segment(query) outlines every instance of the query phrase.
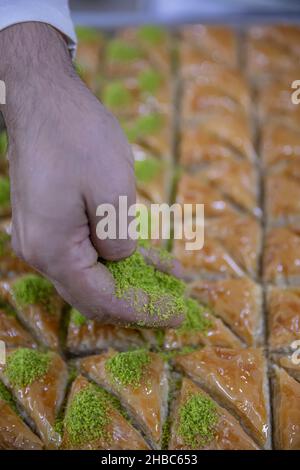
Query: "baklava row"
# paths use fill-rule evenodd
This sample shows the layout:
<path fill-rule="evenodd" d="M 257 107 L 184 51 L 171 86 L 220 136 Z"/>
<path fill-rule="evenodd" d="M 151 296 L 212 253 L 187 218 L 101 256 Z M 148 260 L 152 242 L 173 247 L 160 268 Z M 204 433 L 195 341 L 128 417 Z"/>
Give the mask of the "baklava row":
<path fill-rule="evenodd" d="M 185 252 L 183 242 L 174 239 L 173 250 L 184 266 L 190 294 L 201 303 L 201 317 L 192 317 L 177 330 L 152 330 L 111 326 L 85 319 L 79 312 L 67 308 L 49 283 L 16 258 L 11 249 L 9 220 L 3 220 L 0 229 L 0 296 L 3 304 L 0 309 L 0 338 L 8 347 L 8 366 L 0 368 L 0 448 L 29 449 L 157 449 L 255 449 L 271 447 L 271 420 L 274 426 L 273 439 L 276 448 L 300 449 L 300 369 L 293 359 L 290 343 L 300 337 L 299 294 L 297 290 L 297 213 L 280 212 L 276 203 L 278 179 L 296 180 L 297 168 L 283 162 L 282 156 L 297 156 L 296 112 L 278 84 L 278 101 L 271 92 L 268 100 L 263 88 L 280 61 L 271 45 L 268 75 L 259 58 L 263 43 L 282 42 L 296 64 L 297 46 L 288 45 L 287 37 L 299 34 L 295 28 L 264 28 L 250 33 L 246 45 L 248 55 L 245 75 L 240 66 L 242 54 L 238 34 L 226 28 L 196 25 L 181 28 L 176 37 L 157 27 L 124 30 L 111 37 L 101 37 L 98 32 L 80 30 L 79 71 L 92 89 L 120 120 L 132 144 L 136 162 L 138 198 L 141 202 L 168 202 L 172 175 L 178 178 L 176 203 L 205 203 L 205 248 L 198 252 Z M 261 247 L 264 238 L 263 268 L 268 316 L 268 346 L 263 333 L 263 293 L 260 268 Z M 180 171 L 172 172 L 174 131 L 178 123 L 180 136 L 178 150 Z M 270 178 L 273 194 L 269 199 L 265 194 L 265 208 L 261 207 L 260 180 Z M 273 418 L 270 414 L 268 367 L 274 363 Z M 27 300 L 20 296 L 24 283 L 43 295 Z M 253 122 L 258 122 L 264 136 L 257 156 Z M 175 38 L 178 44 L 178 84 L 173 75 L 173 59 Z M 277 204 L 287 207 L 281 194 Z M 289 184 L 290 191 L 296 191 L 296 185 Z M 253 89 L 257 101 L 253 107 Z M 281 112 L 280 119 L 270 119 Z M 263 238 L 265 219 L 267 231 Z"/>

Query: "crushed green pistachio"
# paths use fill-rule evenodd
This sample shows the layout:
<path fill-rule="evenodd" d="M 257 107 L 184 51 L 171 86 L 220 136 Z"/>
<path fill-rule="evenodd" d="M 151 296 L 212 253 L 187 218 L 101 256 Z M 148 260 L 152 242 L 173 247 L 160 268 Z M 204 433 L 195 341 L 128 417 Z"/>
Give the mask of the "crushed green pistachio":
<path fill-rule="evenodd" d="M 166 36 L 166 32 L 164 29 L 154 25 L 147 25 L 140 27 L 138 31 L 138 35 L 141 40 L 149 43 L 152 45 L 157 45 L 161 43 L 165 38 Z"/>
<path fill-rule="evenodd" d="M 176 357 L 179 356 L 191 353 L 192 352 L 196 349 L 195 348 L 190 346 L 186 346 L 179 350 L 163 351 L 159 351 L 158 353 L 162 359 L 166 362 L 167 362 Z"/>
<path fill-rule="evenodd" d="M 127 258 L 120 261 L 109 261 L 104 263 L 111 273 L 115 281 L 115 293 L 118 298 L 124 298 L 132 301 L 132 295 L 135 308 L 140 309 L 140 313 L 145 313 L 151 315 L 157 315 L 158 319 L 166 319 L 183 314 L 185 311 L 185 300 L 183 296 L 185 289 L 185 283 L 171 275 L 161 272 L 151 265 L 147 264 L 144 258 L 139 252 L 135 252 L 134 254 Z M 146 294 L 147 298 L 147 302 L 142 306 L 139 305 L 140 293 Z M 160 303 L 163 297 L 163 305 Z"/>
<path fill-rule="evenodd" d="M 110 41 L 107 47 L 107 54 L 109 59 L 113 61 L 131 62 L 137 59 L 141 56 L 141 52 L 139 48 L 133 45 L 129 44 L 124 41 L 117 39 Z"/>
<path fill-rule="evenodd" d="M 5 369 L 5 373 L 10 382 L 13 386 L 24 387 L 41 378 L 47 373 L 51 362 L 51 355 L 48 353 L 42 353 L 38 351 L 25 348 L 20 348 L 9 355 Z"/>
<path fill-rule="evenodd" d="M 107 107 L 115 109 L 120 108 L 128 107 L 132 101 L 130 92 L 121 81 L 115 81 L 117 82 L 110 83 L 104 88 L 103 93 L 103 102 Z"/>
<path fill-rule="evenodd" d="M 91 384 L 90 385 L 79 391 L 74 397 L 67 411 L 64 422 L 64 427 L 67 431 L 71 444 L 76 445 L 94 441 L 97 439 L 102 439 L 109 441 L 111 437 L 108 431 L 108 427 L 110 423 L 110 409 L 112 405 L 106 391 L 105 393 L 103 389 Z"/>
<path fill-rule="evenodd" d="M 147 183 L 154 179 L 159 173 L 160 170 L 162 165 L 160 161 L 154 158 L 149 158 L 142 160 L 136 160 L 135 163 L 135 174 L 136 178 L 139 183 Z"/>
<path fill-rule="evenodd" d="M 138 244 L 139 247 L 144 248 L 149 250 L 150 249 L 152 253 L 154 253 L 158 255 L 159 259 L 164 265 L 165 266 L 171 266 L 173 261 L 175 260 L 174 255 L 164 248 L 153 246 L 151 246 L 150 240 L 146 239 L 139 239 Z"/>
<path fill-rule="evenodd" d="M 71 321 L 75 326 L 80 327 L 86 324 L 87 318 L 80 313 L 79 311 L 74 308 L 71 309 L 70 317 Z"/>
<path fill-rule="evenodd" d="M 125 132 L 130 142 L 133 142 L 137 140 L 146 136 L 156 134 L 161 128 L 163 121 L 162 115 L 155 113 L 151 113 L 146 115 L 141 116 L 134 121 L 131 125 L 125 126 Z"/>
<path fill-rule="evenodd" d="M 161 446 L 162 450 L 167 450 L 168 448 L 169 443 L 171 434 L 171 420 L 168 416 L 163 425 L 162 432 Z"/>
<path fill-rule="evenodd" d="M 13 397 L 9 391 L 1 381 L 0 382 L 0 399 L 1 399 L 7 403 L 16 413 L 18 413 L 15 401 Z"/>
<path fill-rule="evenodd" d="M 105 365 L 106 369 L 114 381 L 124 386 L 128 386 L 129 385 L 135 388 L 140 386 L 142 379 L 146 366 L 150 364 L 151 359 L 148 351 L 144 349 L 140 349 L 132 351 L 118 353 L 109 359 L 107 361 Z"/>
<path fill-rule="evenodd" d="M 158 348 L 162 348 L 164 344 L 165 336 L 165 331 L 161 329 L 157 329 L 156 331 L 155 329 L 155 336 Z"/>
<path fill-rule="evenodd" d="M 181 437 L 186 445 L 193 447 L 193 448 L 202 447 L 210 442 L 214 436 L 214 428 L 218 421 L 218 416 L 216 406 L 212 400 L 200 393 L 198 393 L 193 395 L 184 403 L 179 412 L 179 416 L 178 433 Z"/>
<path fill-rule="evenodd" d="M 93 28 L 87 27 L 78 26 L 77 28 L 76 26 L 76 33 L 78 41 L 89 42 L 96 42 L 100 40 L 101 38 L 101 34 L 97 30 Z"/>
<path fill-rule="evenodd" d="M 2 131 L 0 134 L 0 155 L 5 155 L 7 150 L 7 135 L 6 131 Z"/>
<path fill-rule="evenodd" d="M 186 311 L 185 318 L 181 326 L 176 330 L 177 334 L 185 334 L 191 332 L 200 332 L 205 333 L 212 327 L 212 323 L 209 319 L 204 316 L 204 314 L 208 309 L 201 305 L 194 299 L 189 298 L 185 300 L 186 306 Z"/>
<path fill-rule="evenodd" d="M 5 206 L 9 206 L 10 202 L 10 182 L 8 177 L 4 176 L 0 176 L 0 205 L 1 207 Z"/>
<path fill-rule="evenodd" d="M 156 93 L 160 86 L 162 81 L 162 77 L 160 73 L 155 70 L 151 69 L 148 69 L 141 72 L 138 77 L 139 86 L 141 90 L 154 94 Z"/>
<path fill-rule="evenodd" d="M 51 309 L 51 299 L 55 291 L 53 285 L 46 279 L 38 275 L 34 274 L 28 274 L 17 280 L 13 285 L 13 292 L 17 302 L 20 306 L 24 306 L 36 304 L 41 304 L 50 311 Z"/>
<path fill-rule="evenodd" d="M 59 415 L 56 419 L 53 427 L 54 431 L 60 435 L 61 436 L 63 436 L 64 424 L 64 419 L 63 414 L 59 414 Z"/>

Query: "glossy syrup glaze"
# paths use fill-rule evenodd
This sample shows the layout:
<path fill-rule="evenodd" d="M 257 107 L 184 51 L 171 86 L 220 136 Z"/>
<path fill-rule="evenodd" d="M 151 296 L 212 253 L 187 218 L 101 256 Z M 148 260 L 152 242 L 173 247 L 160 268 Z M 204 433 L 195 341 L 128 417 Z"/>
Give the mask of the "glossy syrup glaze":
<path fill-rule="evenodd" d="M 201 384 L 205 384 L 205 388 L 217 396 L 220 401 L 231 408 L 243 421 L 251 431 L 255 440 L 262 445 L 265 445 L 270 432 L 267 413 L 266 390 L 265 361 L 261 350 L 257 349 L 250 349 L 238 350 L 206 347 L 198 351 L 182 356 L 178 356 L 175 360 L 177 365 L 186 373 Z"/>
<path fill-rule="evenodd" d="M 214 402 L 216 409 L 218 419 L 213 432 L 213 437 L 211 441 L 200 447 L 201 450 L 257 450 L 258 448 L 254 442 L 244 431 L 236 419 L 231 416 L 226 410 Z M 178 429 L 180 408 L 193 396 L 200 393 L 207 398 L 208 396 L 205 392 L 188 379 L 184 378 L 180 390 L 173 413 L 173 424 L 171 430 L 171 437 L 169 445 L 169 450 L 189 450 L 192 448 L 186 444 L 180 434 Z"/>
<path fill-rule="evenodd" d="M 80 366 L 82 373 L 86 374 L 97 383 L 112 391 L 119 397 L 121 401 L 128 409 L 130 413 L 157 447 L 161 438 L 165 411 L 167 390 L 168 390 L 166 370 L 164 361 L 155 353 L 150 353 L 151 361 L 146 367 L 140 385 L 138 386 L 127 385 L 125 386 L 111 377 L 105 366 L 108 359 L 114 356 L 116 352 L 110 351 L 98 356 L 93 356 L 80 360 Z"/>

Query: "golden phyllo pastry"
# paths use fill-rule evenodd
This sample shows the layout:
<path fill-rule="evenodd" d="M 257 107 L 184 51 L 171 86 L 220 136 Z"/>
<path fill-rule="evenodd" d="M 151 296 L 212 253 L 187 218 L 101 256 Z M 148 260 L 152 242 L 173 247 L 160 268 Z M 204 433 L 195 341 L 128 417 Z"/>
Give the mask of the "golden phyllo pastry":
<path fill-rule="evenodd" d="M 300 339 L 300 288 L 289 288 L 269 287 L 267 295 L 267 310 L 269 329 L 269 344 L 271 349 L 275 351 L 282 350 L 289 350 L 293 342 Z"/>
<path fill-rule="evenodd" d="M 8 353 L 7 362 L 6 366 L 0 366 L 0 378 L 12 393 L 18 404 L 25 412 L 27 418 L 32 424 L 48 450 L 58 448 L 61 442 L 60 436 L 55 429 L 55 422 L 63 400 L 66 388 L 68 377 L 67 366 L 58 354 L 53 352 L 43 353 L 35 350 L 24 348 L 19 348 Z"/>
<path fill-rule="evenodd" d="M 265 177 L 265 210 L 267 221 L 269 225 L 280 225 L 290 223 L 300 223 L 300 160 L 293 160 L 289 162 L 288 161 L 279 163 L 269 171 L 269 172 Z"/>
<path fill-rule="evenodd" d="M 87 353 L 92 354 L 111 347 L 120 350 L 125 350 L 134 347 L 142 346 L 144 342 L 138 330 L 130 328 L 124 328 L 111 325 L 104 325 L 97 321 L 88 319 L 72 308 L 70 322 L 68 327 L 67 340 L 67 347 L 68 351 L 74 354 L 80 354 Z"/>
<path fill-rule="evenodd" d="M 262 291 L 260 286 L 247 277 L 242 279 L 230 279 L 214 281 L 207 281 L 199 280 L 192 283 L 190 287 L 191 289 L 190 294 L 200 302 L 212 309 L 215 315 L 219 317 L 248 345 L 260 344 L 262 341 Z"/>
<path fill-rule="evenodd" d="M 290 164 L 294 160 L 300 161 L 300 139 L 298 127 L 291 126 L 283 120 L 279 122 L 276 120 L 266 124 L 262 130 L 262 158 L 264 166 L 267 167 L 279 162 L 286 161 Z"/>
<path fill-rule="evenodd" d="M 258 448 L 254 442 L 245 432 L 237 420 L 225 409 L 220 406 L 208 395 L 200 388 L 194 384 L 191 380 L 184 378 L 177 399 L 173 405 L 173 409 L 172 424 L 170 434 L 169 450 L 189 450 L 193 449 L 206 450 L 257 450 Z"/>
<path fill-rule="evenodd" d="M 187 299 L 187 310 L 185 319 L 178 329 L 167 329 L 163 337 L 162 341 L 164 348 L 168 350 L 179 349 L 186 347 L 196 347 L 202 345 L 219 346 L 233 348 L 241 348 L 242 344 L 240 340 L 230 329 L 226 327 L 221 319 L 214 316 L 208 307 L 201 305 L 195 299 Z"/>
<path fill-rule="evenodd" d="M 274 409 L 275 419 L 274 423 L 275 429 L 275 441 L 276 449 L 287 450 L 300 450 L 300 383 L 290 376 L 283 369 L 276 367 L 275 370 L 275 384 Z"/>
<path fill-rule="evenodd" d="M 140 434 L 127 420 L 123 415 L 122 409 L 120 409 L 118 402 L 103 389 L 89 382 L 82 376 L 78 376 L 73 383 L 69 396 L 65 416 L 63 422 L 63 437 L 62 448 L 72 450 L 147 450 L 149 447 Z"/>
<path fill-rule="evenodd" d="M 237 54 L 237 38 L 233 29 L 222 26 L 210 26 L 199 24 L 189 25 L 184 26 L 180 29 L 180 33 L 183 40 L 183 44 L 187 43 L 203 52 L 212 60 L 232 67 L 236 66 L 238 57 Z"/>
<path fill-rule="evenodd" d="M 261 248 L 261 226 L 252 216 L 232 214 L 227 214 L 222 217 L 209 218 L 205 219 L 204 236 L 204 247 L 200 250 L 189 251 L 185 249 L 186 239 L 175 239 L 173 245 L 173 252 L 182 264 L 185 271 L 185 276 L 189 279 L 203 277 L 207 279 L 216 279 L 232 277 L 242 277 L 249 275 L 255 279 L 257 275 L 259 255 Z"/>
<path fill-rule="evenodd" d="M 267 282 L 279 285 L 290 284 L 294 285 L 298 283 L 300 278 L 300 235 L 297 228 L 288 226 L 289 227 L 279 227 L 268 230 L 266 234 L 263 262 L 263 270 L 264 280 Z"/>
<path fill-rule="evenodd" d="M 30 334 L 20 323 L 16 317 L 14 310 L 9 307 L 5 306 L 0 309 L 0 340 L 4 342 L 7 348 L 26 347 L 32 348 L 36 347 L 36 343 Z"/>
<path fill-rule="evenodd" d="M 41 441 L 23 421 L 21 417 L 14 401 L 10 393 L 1 381 L 0 383 L 0 450 L 40 450 L 44 447 Z"/>
<path fill-rule="evenodd" d="M 232 349 L 206 347 L 197 351 L 185 355 L 177 356 L 175 360 L 177 367 L 201 385 L 206 390 L 214 396 L 225 406 L 241 419 L 242 423 L 250 432 L 256 442 L 262 446 L 269 446 L 270 430 L 268 412 L 268 395 L 265 359 L 260 349 L 242 349 L 238 350 Z"/>
<path fill-rule="evenodd" d="M 244 210 L 254 215 L 260 216 L 261 212 L 258 206 L 257 187 L 257 176 L 255 170 L 248 161 L 240 162 L 231 159 L 224 160 L 201 167 L 198 171 L 192 170 L 191 174 L 183 174 L 178 182 L 177 202 L 184 204 L 187 203 L 194 204 L 201 203 L 205 204 L 206 216 L 211 217 L 221 214 L 234 212 L 240 215 Z"/>
<path fill-rule="evenodd" d="M 9 303 L 16 311 L 18 316 L 23 324 L 27 327 L 40 342 L 51 349 L 59 349 L 59 333 L 61 316 L 64 303 L 62 299 L 57 294 L 54 287 L 49 281 L 37 274 L 27 274 L 16 278 L 0 281 L 0 296 L 4 301 Z"/>
<path fill-rule="evenodd" d="M 88 357 L 80 360 L 80 370 L 94 381 L 113 393 L 118 397 L 133 419 L 141 428 L 149 441 L 154 448 L 159 448 L 162 437 L 163 424 L 166 417 L 168 392 L 168 386 L 167 369 L 166 364 L 158 354 L 152 353 L 145 350 L 137 350 L 119 353 L 111 350 L 101 355 Z"/>

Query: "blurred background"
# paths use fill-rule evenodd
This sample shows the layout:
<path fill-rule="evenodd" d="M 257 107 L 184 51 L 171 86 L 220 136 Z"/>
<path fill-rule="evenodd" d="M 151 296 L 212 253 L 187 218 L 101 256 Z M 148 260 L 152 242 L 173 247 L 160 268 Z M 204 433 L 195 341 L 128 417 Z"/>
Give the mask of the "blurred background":
<path fill-rule="evenodd" d="M 78 24 L 92 25 L 104 28 L 112 28 L 129 25 L 147 23 L 177 24 L 185 22 L 222 23 L 238 24 L 256 22 L 293 22 L 299 17 L 300 9 L 300 0 L 216 0 L 212 1 L 206 0 L 93 0 L 71 0 L 70 4 L 73 14 L 74 21 Z"/>

